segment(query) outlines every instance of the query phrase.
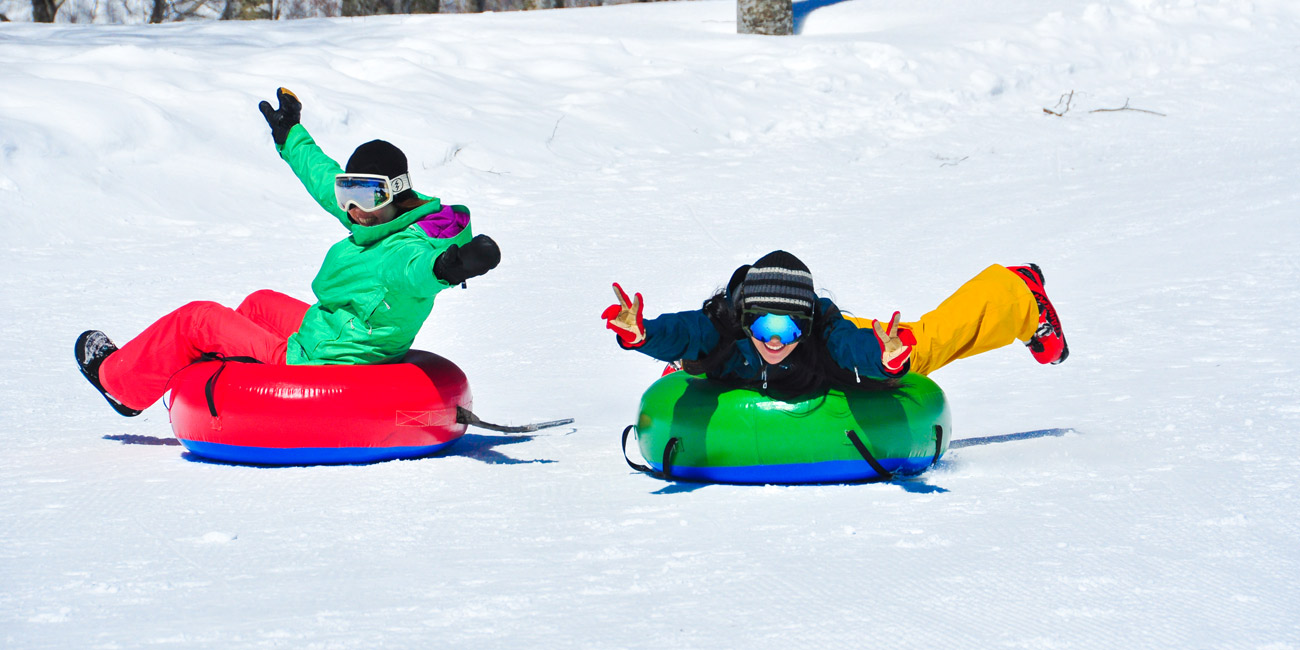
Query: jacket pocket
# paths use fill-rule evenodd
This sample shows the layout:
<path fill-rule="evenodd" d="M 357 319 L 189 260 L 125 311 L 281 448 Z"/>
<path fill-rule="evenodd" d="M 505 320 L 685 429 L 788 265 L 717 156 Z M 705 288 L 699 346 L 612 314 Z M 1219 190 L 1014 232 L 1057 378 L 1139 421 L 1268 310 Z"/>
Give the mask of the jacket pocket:
<path fill-rule="evenodd" d="M 391 310 L 391 306 L 387 301 L 387 291 L 381 287 L 366 292 L 359 302 L 354 303 L 357 309 L 356 314 L 360 322 L 352 323 L 354 327 L 363 328 L 368 332 L 383 324 L 385 314 Z M 376 320 L 381 321 L 376 324 Z"/>

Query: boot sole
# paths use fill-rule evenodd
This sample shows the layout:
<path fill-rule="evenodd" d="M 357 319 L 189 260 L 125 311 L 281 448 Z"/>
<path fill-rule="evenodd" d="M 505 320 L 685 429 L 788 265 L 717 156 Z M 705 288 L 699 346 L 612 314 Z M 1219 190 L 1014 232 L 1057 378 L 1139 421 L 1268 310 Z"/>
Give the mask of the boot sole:
<path fill-rule="evenodd" d="M 90 330 L 80 335 L 74 345 L 74 355 L 80 371 L 83 376 L 105 399 L 116 412 L 125 417 L 136 417 L 143 411 L 133 409 L 114 400 L 102 387 L 97 380 L 87 371 L 85 358 L 83 354 L 85 341 L 94 330 Z"/>

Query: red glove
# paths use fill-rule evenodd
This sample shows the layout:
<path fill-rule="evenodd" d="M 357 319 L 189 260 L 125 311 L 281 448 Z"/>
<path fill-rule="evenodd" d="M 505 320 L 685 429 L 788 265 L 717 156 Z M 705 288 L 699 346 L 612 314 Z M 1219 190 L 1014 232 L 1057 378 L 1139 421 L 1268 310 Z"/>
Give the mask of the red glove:
<path fill-rule="evenodd" d="M 638 347 L 644 343 L 646 332 L 643 322 L 643 308 L 642 297 L 640 293 L 635 294 L 635 298 L 630 304 L 627 296 L 618 283 L 614 283 L 613 287 L 619 304 L 609 306 L 602 314 L 602 318 L 607 319 L 607 328 L 613 330 L 618 336 L 626 347 Z"/>
<path fill-rule="evenodd" d="M 914 334 L 909 329 L 899 329 L 898 324 L 901 313 L 895 311 L 888 326 L 884 326 L 877 320 L 873 320 L 873 329 L 881 347 L 882 361 L 885 368 L 892 373 L 898 373 L 905 367 L 916 341 Z"/>

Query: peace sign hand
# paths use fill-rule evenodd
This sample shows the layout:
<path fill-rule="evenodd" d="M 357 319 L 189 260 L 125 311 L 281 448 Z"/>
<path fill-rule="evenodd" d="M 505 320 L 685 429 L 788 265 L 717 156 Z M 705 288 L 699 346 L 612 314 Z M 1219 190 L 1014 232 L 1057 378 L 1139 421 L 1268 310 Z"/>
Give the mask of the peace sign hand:
<path fill-rule="evenodd" d="M 640 293 L 635 293 L 635 300 L 629 301 L 626 294 L 618 283 L 612 283 L 619 304 L 611 305 L 604 310 L 601 316 L 607 321 L 607 328 L 613 330 L 618 336 L 626 347 L 638 347 L 644 343 L 646 333 L 643 321 L 643 308 L 642 297 Z"/>
<path fill-rule="evenodd" d="M 905 367 L 916 341 L 915 337 L 910 329 L 899 329 L 900 312 L 895 311 L 888 325 L 884 327 L 879 320 L 873 320 L 873 329 L 881 348 L 882 363 L 887 370 L 895 374 L 900 373 Z"/>

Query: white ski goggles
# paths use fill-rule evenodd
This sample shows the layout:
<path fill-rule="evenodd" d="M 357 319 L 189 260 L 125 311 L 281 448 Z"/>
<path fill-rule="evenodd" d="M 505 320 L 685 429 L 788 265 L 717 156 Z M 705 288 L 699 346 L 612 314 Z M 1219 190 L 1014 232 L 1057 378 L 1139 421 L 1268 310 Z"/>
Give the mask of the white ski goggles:
<path fill-rule="evenodd" d="M 344 173 L 336 175 L 334 188 L 338 207 L 345 211 L 354 205 L 363 211 L 370 212 L 377 210 L 391 203 L 396 195 L 411 188 L 409 176 L 405 173 L 393 178 L 381 175 Z"/>

